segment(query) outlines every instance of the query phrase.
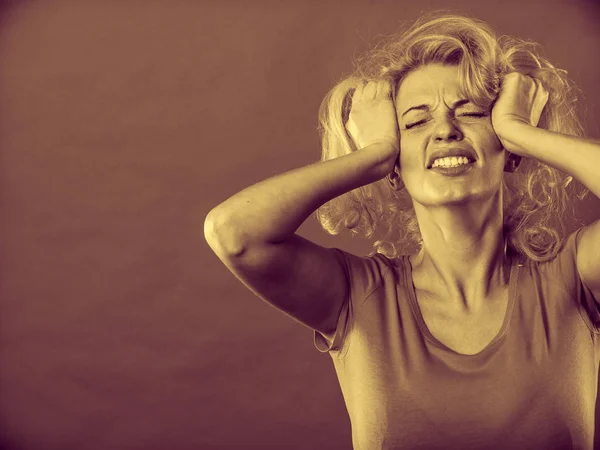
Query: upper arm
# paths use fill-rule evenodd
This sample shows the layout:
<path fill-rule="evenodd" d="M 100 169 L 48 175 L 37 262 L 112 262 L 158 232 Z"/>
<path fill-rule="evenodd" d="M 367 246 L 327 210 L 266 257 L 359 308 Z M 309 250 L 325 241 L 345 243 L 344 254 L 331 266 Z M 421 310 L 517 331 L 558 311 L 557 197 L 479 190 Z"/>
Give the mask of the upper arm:
<path fill-rule="evenodd" d="M 579 233 L 577 247 L 577 257 L 576 264 L 579 275 L 583 283 L 592 293 L 597 304 L 600 305 L 600 219 L 587 226 Z"/>
<path fill-rule="evenodd" d="M 346 270 L 342 262 L 336 257 L 335 250 L 322 247 L 295 234 L 285 241 L 275 244 L 266 243 L 249 247 L 235 255 L 223 251 L 214 243 L 209 243 L 219 258 L 236 277 L 257 296 L 305 325 L 326 335 L 331 335 L 335 331 L 340 311 L 349 294 Z"/>

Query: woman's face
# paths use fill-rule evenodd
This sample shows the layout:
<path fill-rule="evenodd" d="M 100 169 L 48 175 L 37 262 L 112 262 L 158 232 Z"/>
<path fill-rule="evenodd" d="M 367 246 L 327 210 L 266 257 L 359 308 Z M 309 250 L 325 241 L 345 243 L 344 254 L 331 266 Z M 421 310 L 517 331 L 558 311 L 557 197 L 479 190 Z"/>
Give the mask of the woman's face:
<path fill-rule="evenodd" d="M 406 75 L 400 84 L 396 98 L 396 110 L 400 133 L 400 168 L 403 181 L 412 199 L 420 204 L 432 206 L 492 197 L 501 186 L 506 153 L 492 128 L 490 111 L 478 107 L 459 94 L 458 67 L 433 64 L 418 68 Z M 428 168 L 429 159 L 434 152 L 456 148 L 471 150 L 477 158 L 470 170 L 458 176 L 447 176 Z"/>

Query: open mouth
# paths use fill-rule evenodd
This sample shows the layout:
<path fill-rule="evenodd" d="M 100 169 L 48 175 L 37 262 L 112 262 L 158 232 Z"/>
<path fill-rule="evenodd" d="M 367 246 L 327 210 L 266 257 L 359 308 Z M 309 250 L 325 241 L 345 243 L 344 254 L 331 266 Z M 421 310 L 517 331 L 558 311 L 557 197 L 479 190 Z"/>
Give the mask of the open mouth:
<path fill-rule="evenodd" d="M 442 160 L 438 160 L 434 161 L 432 165 L 427 168 L 429 169 L 446 169 L 455 168 L 463 166 L 468 166 L 474 164 L 475 160 L 471 158 L 465 157 L 455 157 L 451 158 L 445 158 Z"/>
<path fill-rule="evenodd" d="M 456 177 L 465 176 L 472 171 L 475 165 L 474 162 L 468 162 L 470 163 L 456 165 L 456 166 L 434 166 L 429 170 L 434 174 L 447 177 Z"/>

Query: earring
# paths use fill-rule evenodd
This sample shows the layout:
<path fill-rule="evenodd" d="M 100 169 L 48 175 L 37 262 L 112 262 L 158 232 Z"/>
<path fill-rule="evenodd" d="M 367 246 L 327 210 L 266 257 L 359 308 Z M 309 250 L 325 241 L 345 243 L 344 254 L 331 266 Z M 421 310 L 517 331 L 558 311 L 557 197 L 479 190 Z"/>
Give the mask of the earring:
<path fill-rule="evenodd" d="M 388 182 L 392 188 L 396 189 L 399 191 L 403 190 L 405 187 L 403 181 L 400 176 L 396 175 L 395 175 L 393 180 L 391 175 L 392 174 L 388 175 L 387 174 L 387 178 Z M 397 186 L 402 186 L 398 188 L 397 187 Z"/>
<path fill-rule="evenodd" d="M 509 152 L 509 154 L 507 162 L 506 162 L 504 170 L 511 173 L 516 171 L 519 166 L 521 162 L 521 156 L 514 154 Z"/>

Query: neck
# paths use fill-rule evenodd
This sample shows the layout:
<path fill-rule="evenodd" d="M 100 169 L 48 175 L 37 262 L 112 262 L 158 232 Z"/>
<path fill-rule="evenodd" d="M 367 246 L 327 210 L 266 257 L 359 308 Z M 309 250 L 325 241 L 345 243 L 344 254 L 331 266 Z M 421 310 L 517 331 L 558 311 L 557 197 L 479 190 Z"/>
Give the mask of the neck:
<path fill-rule="evenodd" d="M 430 207 L 414 203 L 423 240 L 423 247 L 415 259 L 413 270 L 419 271 L 423 280 L 427 281 L 427 289 L 449 308 L 463 312 L 477 312 L 500 290 L 507 286 L 510 269 L 510 265 L 505 255 L 505 237 L 503 231 L 503 221 L 501 193 L 484 203 L 476 202 Z"/>

